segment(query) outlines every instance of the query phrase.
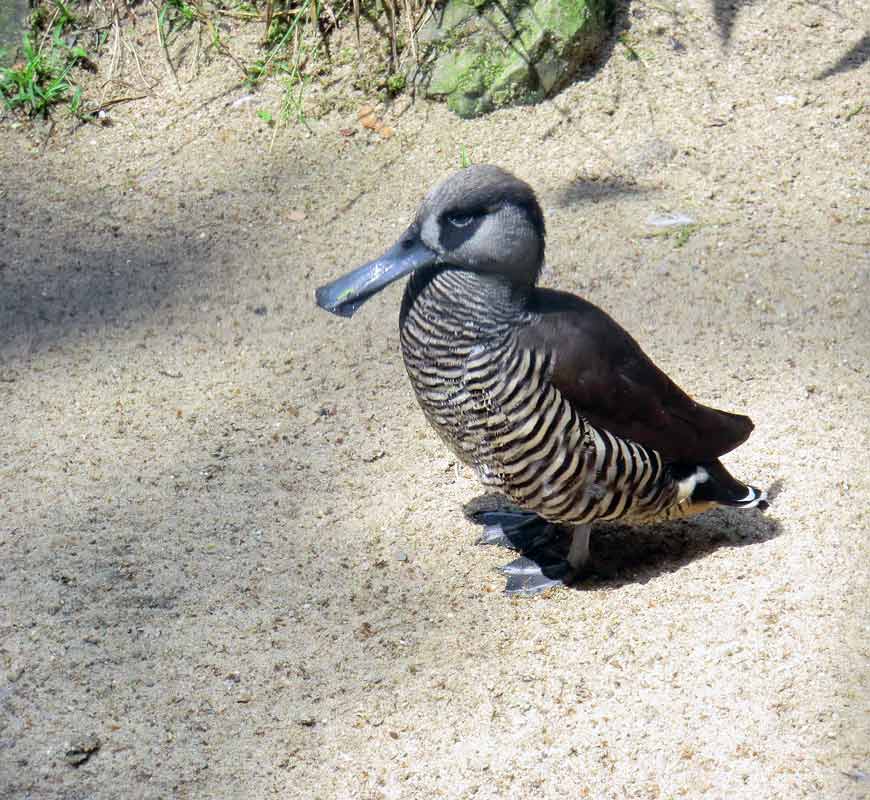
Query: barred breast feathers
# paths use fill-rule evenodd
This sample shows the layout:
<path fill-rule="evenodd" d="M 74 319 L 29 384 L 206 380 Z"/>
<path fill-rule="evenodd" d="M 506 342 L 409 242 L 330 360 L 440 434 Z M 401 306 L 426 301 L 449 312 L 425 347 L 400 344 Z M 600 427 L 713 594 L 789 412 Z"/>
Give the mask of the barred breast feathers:
<path fill-rule="evenodd" d="M 615 436 L 589 423 L 551 382 L 552 353 L 518 345 L 517 330 L 522 327 L 514 316 L 502 327 L 495 312 L 486 316 L 487 324 L 468 324 L 462 306 L 483 301 L 463 290 L 461 306 L 457 308 L 457 291 L 468 289 L 464 273 L 445 271 L 415 288 L 415 301 L 403 309 L 402 344 L 408 372 L 425 414 L 448 445 L 464 461 L 474 467 L 483 483 L 507 494 L 514 502 L 555 522 L 583 523 L 597 519 L 657 516 L 676 499 L 676 487 L 666 478 L 660 455 L 636 443 Z"/>

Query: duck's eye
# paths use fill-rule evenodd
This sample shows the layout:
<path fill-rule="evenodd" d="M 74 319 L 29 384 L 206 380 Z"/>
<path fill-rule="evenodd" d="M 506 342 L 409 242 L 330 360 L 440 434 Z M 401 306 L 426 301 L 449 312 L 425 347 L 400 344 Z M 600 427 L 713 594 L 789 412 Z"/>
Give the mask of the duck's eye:
<path fill-rule="evenodd" d="M 458 213 L 454 214 L 451 214 L 446 217 L 448 223 L 455 228 L 464 228 L 473 222 L 475 218 L 475 214 L 467 214 Z"/>

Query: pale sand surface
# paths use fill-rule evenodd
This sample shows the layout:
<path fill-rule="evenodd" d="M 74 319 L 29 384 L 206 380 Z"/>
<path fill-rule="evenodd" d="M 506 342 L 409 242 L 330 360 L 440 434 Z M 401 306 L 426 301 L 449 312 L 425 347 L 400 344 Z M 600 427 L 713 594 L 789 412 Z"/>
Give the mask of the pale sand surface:
<path fill-rule="evenodd" d="M 227 106 L 245 93 L 219 63 L 177 93 L 115 108 L 111 128 L 86 127 L 43 151 L 6 129 L 0 132 L 0 409 L 0 795 L 4 798 L 730 798 L 858 798 L 868 796 L 868 350 L 868 111 L 846 116 L 867 97 L 867 66 L 826 71 L 863 36 L 867 3 L 743 5 L 725 44 L 707 1 L 667 10 L 653 3 L 632 2 L 627 19 L 642 62 L 630 61 L 618 44 L 598 71 L 548 103 L 464 122 L 425 102 L 386 114 L 396 136 L 341 136 L 362 101 L 276 136 L 255 116 L 256 102 Z M 548 215 L 548 285 L 581 293 L 625 324 L 652 357 L 698 400 L 752 415 L 757 431 L 725 461 L 736 475 L 777 493 L 768 514 L 714 512 L 687 523 L 601 530 L 592 542 L 620 565 L 618 577 L 528 601 L 505 598 L 497 569 L 511 554 L 479 547 L 461 507 L 482 493 L 470 472 L 459 470 L 416 406 L 397 348 L 398 286 L 372 301 L 350 322 L 315 309 L 312 289 L 382 251 L 402 231 L 423 192 L 457 166 L 462 145 L 475 162 L 498 162 L 535 185 Z M 701 225 L 682 246 L 647 223 L 652 214 L 687 213 Z M 93 733 L 101 748 L 77 769 L 63 761 L 69 745 Z"/>

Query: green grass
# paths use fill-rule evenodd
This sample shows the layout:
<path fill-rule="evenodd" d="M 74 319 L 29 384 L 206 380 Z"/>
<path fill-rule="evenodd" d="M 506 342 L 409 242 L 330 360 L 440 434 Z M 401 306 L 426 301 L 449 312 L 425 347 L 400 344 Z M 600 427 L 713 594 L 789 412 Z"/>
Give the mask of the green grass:
<path fill-rule="evenodd" d="M 181 32 L 191 27 L 201 14 L 198 5 L 179 0 L 163 0 L 158 13 L 158 20 L 163 40 L 168 41 L 170 36 Z"/>
<path fill-rule="evenodd" d="M 318 0 L 303 0 L 292 12 L 273 19 L 267 32 L 266 40 L 268 48 L 264 57 L 249 67 L 246 82 L 251 89 L 271 75 L 280 75 L 282 80 L 282 95 L 276 115 L 269 113 L 270 122 L 274 120 L 275 124 L 272 140 L 273 145 L 279 128 L 292 121 L 307 127 L 304 99 L 306 90 L 311 80 L 308 70 L 313 68 L 323 46 L 323 39 L 319 27 L 319 20 L 322 7 Z"/>
<path fill-rule="evenodd" d="M 195 39 L 194 58 L 224 58 L 238 69 L 246 85 L 253 90 L 267 80 L 280 80 L 283 96 L 265 121 L 277 127 L 292 122 L 306 124 L 306 93 L 313 82 L 333 64 L 363 63 L 363 49 L 344 47 L 334 60 L 330 48 L 330 35 L 336 29 L 359 23 L 359 18 L 380 19 L 386 42 L 376 58 L 384 60 L 363 81 L 386 101 L 406 90 L 406 78 L 396 58 L 407 48 L 409 36 L 379 0 L 178 0 L 154 0 L 147 5 L 132 4 L 136 18 L 153 17 L 166 70 L 178 90 L 184 89 L 176 71 L 177 52 L 191 52 L 187 45 Z M 0 99 L 7 108 L 34 117 L 48 117 L 54 109 L 65 108 L 81 120 L 93 119 L 98 109 L 139 98 L 112 98 L 106 88 L 120 79 L 115 73 L 117 53 L 131 53 L 143 81 L 127 14 L 120 14 L 112 0 L 36 0 L 21 47 L 12 55 L 15 65 L 0 69 Z M 113 58 L 100 90 L 100 101 L 89 99 L 82 90 L 80 67 L 96 70 L 81 41 L 96 52 L 111 51 Z M 262 36 L 260 54 L 239 58 L 232 50 L 232 34 L 241 26 L 255 26 Z M 388 7 L 418 23 L 426 5 L 433 0 L 411 0 Z M 198 38 L 204 35 L 205 48 L 201 51 Z"/>
<path fill-rule="evenodd" d="M 32 117 L 47 117 L 55 106 L 65 105 L 71 114 L 83 118 L 83 92 L 71 75 L 76 67 L 93 67 L 88 52 L 77 43 L 77 36 L 68 34 L 83 23 L 74 11 L 72 2 L 68 4 L 60 0 L 47 0 L 36 7 L 29 21 L 30 30 L 23 37 L 21 46 L 16 55 L 20 56 L 12 66 L 0 68 L 0 96 L 6 109 L 20 112 Z M 98 42 L 105 42 L 105 36 L 99 36 Z"/>
<path fill-rule="evenodd" d="M 625 56 L 628 60 L 635 61 L 640 61 L 641 59 L 632 42 L 628 34 L 623 33 L 618 36 L 618 40 L 625 50 Z"/>
<path fill-rule="evenodd" d="M 845 119 L 844 121 L 848 122 L 854 117 L 863 111 L 865 106 L 863 102 L 861 102 L 852 109 L 845 115 Z"/>
<path fill-rule="evenodd" d="M 684 246 L 694 234 L 700 229 L 701 225 L 697 224 L 687 224 L 679 227 L 674 233 L 675 248 L 680 248 Z"/>
<path fill-rule="evenodd" d="M 658 238 L 671 239 L 674 243 L 675 248 L 681 248 L 687 244 L 694 234 L 698 232 L 705 225 L 702 223 L 691 223 L 649 233 L 644 235 L 644 238 Z"/>
<path fill-rule="evenodd" d="M 402 74 L 394 74 L 387 77 L 386 86 L 388 93 L 392 96 L 400 94 L 406 87 L 406 77 Z"/>
<path fill-rule="evenodd" d="M 308 80 L 296 66 L 287 71 L 287 76 L 284 80 L 284 89 L 281 102 L 280 113 L 280 120 L 285 123 L 292 119 L 301 124 L 306 125 L 304 106 L 304 95 Z"/>
<path fill-rule="evenodd" d="M 637 37 L 627 32 L 623 32 L 617 36 L 617 42 L 622 48 L 622 52 L 623 56 L 627 61 L 634 62 L 645 69 L 648 63 L 655 61 L 655 51 L 642 45 L 645 44 Z"/>
<path fill-rule="evenodd" d="M 273 77 L 279 78 L 282 85 L 282 95 L 277 108 L 268 113 L 277 133 L 278 128 L 292 121 L 307 126 L 305 104 L 306 92 L 312 81 L 332 64 L 346 64 L 363 55 L 350 48 L 344 48 L 333 57 L 329 44 L 330 31 L 350 22 L 358 25 L 357 13 L 364 13 L 370 17 L 388 16 L 383 3 L 343 1 L 334 4 L 329 0 L 262 0 L 257 4 L 245 6 L 245 13 L 255 15 L 259 8 L 259 20 L 268 23 L 264 36 L 264 51 L 261 57 L 245 65 L 245 83 L 251 90 Z M 389 45 L 385 50 L 386 69 L 370 88 L 379 91 L 384 100 L 400 95 L 407 87 L 407 79 L 403 73 L 395 70 L 395 54 L 408 47 L 408 35 L 395 26 L 390 26 Z M 430 0 L 411 0 L 407 5 L 394 4 L 402 12 L 419 13 Z M 203 0 L 172 0 L 176 2 L 203 2 Z"/>
<path fill-rule="evenodd" d="M 49 44 L 41 49 L 35 45 L 31 33 L 23 37 L 21 62 L 11 67 L 0 69 L 0 93 L 3 97 L 4 105 L 11 110 L 20 110 L 31 116 L 47 116 L 54 105 L 68 102 L 71 113 L 78 114 L 81 108 L 82 91 L 71 81 L 70 74 L 75 66 L 88 60 L 88 55 L 84 49 L 78 46 L 68 47 L 61 38 L 62 26 L 56 25 Z"/>

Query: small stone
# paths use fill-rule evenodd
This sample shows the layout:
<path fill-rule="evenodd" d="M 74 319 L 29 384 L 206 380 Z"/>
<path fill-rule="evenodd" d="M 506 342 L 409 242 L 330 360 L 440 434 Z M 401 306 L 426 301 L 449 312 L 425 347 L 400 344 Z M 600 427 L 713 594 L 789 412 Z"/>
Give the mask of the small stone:
<path fill-rule="evenodd" d="M 676 212 L 675 213 L 653 214 L 647 218 L 646 224 L 655 227 L 674 227 L 695 224 L 696 220 L 687 214 Z"/>
<path fill-rule="evenodd" d="M 247 94 L 238 98 L 230 103 L 230 107 L 233 109 L 237 109 L 243 106 L 250 104 L 256 100 L 256 96 L 253 94 Z"/>
<path fill-rule="evenodd" d="M 64 760 L 69 764 L 76 767 L 86 762 L 95 753 L 101 748 L 101 742 L 95 734 L 92 734 L 83 738 L 71 742 L 64 755 Z"/>

